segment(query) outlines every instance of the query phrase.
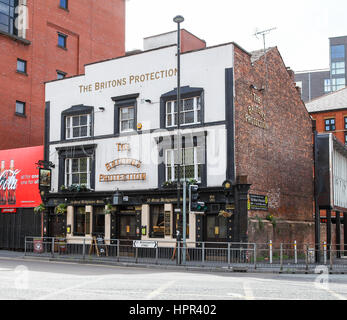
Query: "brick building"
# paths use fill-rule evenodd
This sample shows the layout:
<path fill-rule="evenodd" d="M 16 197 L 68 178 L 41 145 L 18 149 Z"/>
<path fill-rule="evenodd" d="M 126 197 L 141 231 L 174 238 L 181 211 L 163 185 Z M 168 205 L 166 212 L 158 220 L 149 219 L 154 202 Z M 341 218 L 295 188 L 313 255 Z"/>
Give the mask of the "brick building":
<path fill-rule="evenodd" d="M 44 82 L 50 80 L 73 76 L 84 73 L 84 65 L 91 62 L 123 55 L 125 48 L 125 0 L 100 0 L 96 1 L 80 0 L 69 1 L 65 0 L 0 0 L 0 93 L 1 107 L 0 130 L 0 149 L 6 149 L 39 145 L 43 145 L 44 127 Z"/>
<path fill-rule="evenodd" d="M 279 241 L 314 241 L 313 210 L 313 157 L 311 120 L 294 83 L 293 72 L 287 69 L 277 48 L 251 53 L 232 42 L 211 47 L 203 45 L 199 48 L 181 54 L 181 95 L 183 106 L 181 122 L 182 171 L 187 179 L 193 179 L 199 186 L 200 199 L 206 203 L 206 212 L 191 212 L 187 217 L 189 227 L 187 231 L 190 245 L 198 241 L 241 242 L 274 240 Z M 103 233 L 106 239 L 142 239 L 173 240 L 180 226 L 181 216 L 176 214 L 177 194 L 175 183 L 177 179 L 177 92 L 176 45 L 166 43 L 165 47 L 156 47 L 131 55 L 87 65 L 85 75 L 46 83 L 46 132 L 45 157 L 56 166 L 52 169 L 52 186 L 44 194 L 46 234 L 52 236 L 66 236 L 70 243 L 78 243 L 83 239 L 90 241 L 95 233 Z M 63 203 L 68 207 L 65 213 L 56 218 L 55 208 Z M 258 231 L 258 219 L 262 220 L 267 229 Z M 225 182 L 230 182 L 229 193 L 224 192 Z"/>
<path fill-rule="evenodd" d="M 333 133 L 341 143 L 347 144 L 347 87 L 319 98 L 317 98 L 306 104 L 306 108 L 314 120 L 316 120 L 316 127 L 318 133 Z"/>

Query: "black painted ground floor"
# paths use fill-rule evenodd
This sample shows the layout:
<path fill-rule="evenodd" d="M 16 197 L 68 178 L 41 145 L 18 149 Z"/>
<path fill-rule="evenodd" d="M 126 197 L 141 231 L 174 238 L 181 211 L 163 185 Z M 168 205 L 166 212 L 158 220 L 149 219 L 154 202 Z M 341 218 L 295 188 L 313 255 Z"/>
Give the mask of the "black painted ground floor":
<path fill-rule="evenodd" d="M 46 207 L 43 224 L 44 236 L 59 237 L 65 237 L 71 241 L 79 241 L 84 238 L 89 240 L 94 236 L 101 235 L 106 239 L 140 240 L 176 240 L 177 230 L 181 236 L 183 229 L 183 215 L 177 211 L 177 188 L 151 190 L 136 190 L 122 191 L 118 196 L 117 204 L 113 201 L 114 193 L 107 192 L 63 193 L 47 194 L 44 199 Z M 200 200 L 205 202 L 207 210 L 203 212 L 189 213 L 189 206 L 187 198 L 186 229 L 187 239 L 192 242 L 206 241 L 217 242 L 247 242 L 247 193 L 250 185 L 234 185 L 231 194 L 226 194 L 223 188 L 199 188 Z M 66 207 L 66 212 L 57 214 L 56 207 L 63 203 Z M 181 209 L 183 200 L 181 196 Z"/>

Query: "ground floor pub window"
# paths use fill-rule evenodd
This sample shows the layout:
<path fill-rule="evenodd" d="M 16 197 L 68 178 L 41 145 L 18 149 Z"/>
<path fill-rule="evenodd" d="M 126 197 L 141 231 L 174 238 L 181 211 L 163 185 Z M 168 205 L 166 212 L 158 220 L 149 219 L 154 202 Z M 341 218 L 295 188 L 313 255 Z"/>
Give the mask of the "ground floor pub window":
<path fill-rule="evenodd" d="M 150 237 L 157 238 L 164 238 L 164 228 L 165 230 L 164 223 L 164 205 L 151 205 L 150 208 Z"/>
<path fill-rule="evenodd" d="M 105 214 L 104 207 L 94 207 L 93 210 L 93 234 L 94 236 L 103 235 L 104 237 L 105 233 Z"/>
<path fill-rule="evenodd" d="M 86 212 L 85 207 L 74 207 L 74 235 L 79 236 L 85 236 L 85 235 L 90 233 L 90 212 Z"/>

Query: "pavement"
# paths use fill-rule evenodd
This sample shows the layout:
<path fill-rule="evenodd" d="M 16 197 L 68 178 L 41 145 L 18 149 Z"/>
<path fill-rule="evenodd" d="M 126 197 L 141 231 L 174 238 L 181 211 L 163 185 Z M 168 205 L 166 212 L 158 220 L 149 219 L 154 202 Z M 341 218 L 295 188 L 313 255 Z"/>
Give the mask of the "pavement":
<path fill-rule="evenodd" d="M 166 270 L 139 265 L 135 267 L 110 266 L 93 264 L 43 260 L 34 258 L 23 258 L 22 254 L 10 252 L 2 252 L 0 259 L 0 300 L 161 300 L 189 300 L 193 303 L 203 304 L 202 300 L 339 300 L 347 300 L 347 276 L 339 274 L 265 274 L 218 272 L 204 270 L 193 272 L 184 269 L 176 270 Z M 174 318 L 173 310 L 169 308 L 168 315 Z M 136 302 L 129 304 L 135 306 Z"/>
<path fill-rule="evenodd" d="M 322 273 L 337 274 L 347 274 L 347 266 L 343 265 L 335 265 L 331 269 L 329 265 L 310 265 L 307 270 L 305 265 L 284 264 L 282 268 L 277 264 L 269 265 L 259 264 L 255 269 L 253 265 L 235 264 L 229 267 L 228 266 L 204 265 L 205 266 L 197 265 L 178 265 L 173 262 L 170 264 L 158 264 L 147 262 L 149 261 L 137 263 L 130 261 L 117 261 L 114 259 L 87 259 L 83 260 L 81 256 L 59 256 L 57 255 L 53 258 L 49 256 L 27 255 L 22 252 L 18 251 L 0 250 L 0 258 L 9 259 L 21 259 L 29 261 L 63 262 L 70 263 L 94 265 L 115 266 L 126 267 L 145 268 L 157 270 L 184 271 L 211 272 L 255 273 L 282 274 L 318 274 Z"/>

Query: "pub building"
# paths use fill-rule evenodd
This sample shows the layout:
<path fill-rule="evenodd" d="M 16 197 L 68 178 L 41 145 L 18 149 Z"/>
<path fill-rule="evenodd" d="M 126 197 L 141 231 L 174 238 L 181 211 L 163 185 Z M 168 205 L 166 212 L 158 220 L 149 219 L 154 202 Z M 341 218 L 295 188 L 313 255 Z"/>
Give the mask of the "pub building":
<path fill-rule="evenodd" d="M 53 163 L 51 187 L 42 193 L 46 209 L 44 221 L 46 236 L 65 237 L 71 243 L 91 240 L 93 235 L 102 234 L 105 239 L 153 240 L 175 240 L 177 230 L 182 231 L 182 214 L 177 213 L 177 180 L 178 144 L 181 151 L 181 177 L 198 185 L 200 198 L 206 204 L 206 210 L 199 212 L 187 212 L 187 242 L 191 245 L 200 241 L 225 242 L 258 241 L 267 236 L 253 230 L 258 217 L 264 218 L 270 214 L 278 219 L 277 227 L 286 229 L 290 222 L 295 222 L 290 234 L 282 232 L 284 236 L 303 238 L 314 237 L 313 212 L 313 160 L 311 121 L 293 81 L 293 72 L 286 67 L 276 47 L 250 54 L 234 42 L 209 47 L 197 37 L 200 47 L 189 46 L 195 36 L 183 38 L 181 57 L 181 93 L 180 142 L 177 133 L 177 45 L 169 41 L 177 33 L 168 33 L 144 39 L 145 50 L 116 58 L 85 65 L 85 74 L 45 84 L 46 99 L 45 116 L 45 160 Z M 57 214 L 58 206 L 66 207 L 65 213 Z M 228 191 L 222 184 L 230 181 Z"/>

